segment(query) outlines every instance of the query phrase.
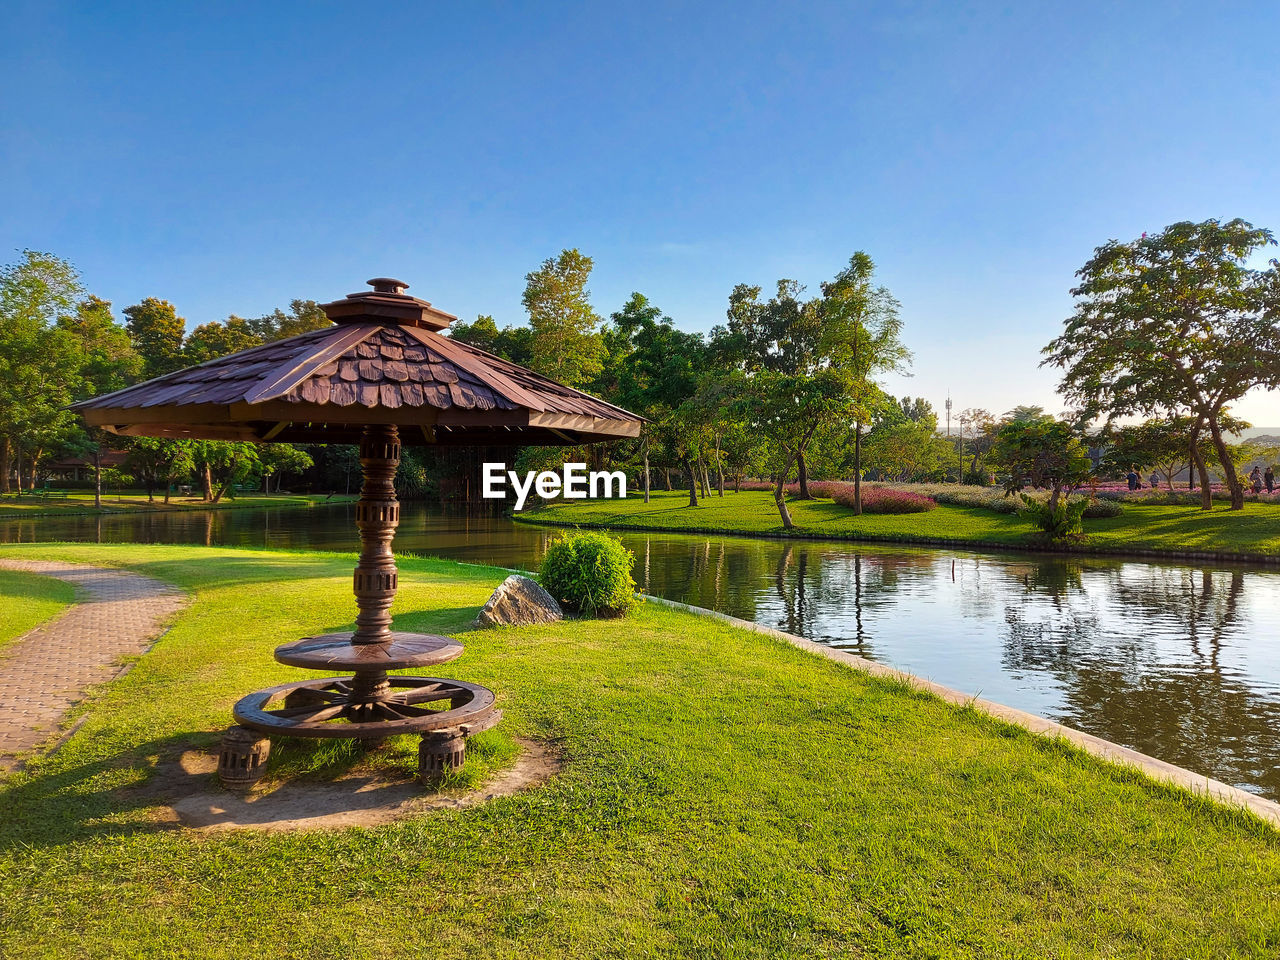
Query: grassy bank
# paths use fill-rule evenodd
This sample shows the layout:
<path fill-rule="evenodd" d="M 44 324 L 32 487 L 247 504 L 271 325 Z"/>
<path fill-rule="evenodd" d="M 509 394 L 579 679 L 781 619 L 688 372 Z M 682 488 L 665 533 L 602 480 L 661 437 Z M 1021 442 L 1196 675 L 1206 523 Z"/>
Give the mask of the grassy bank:
<path fill-rule="evenodd" d="M 471 782 L 510 760 L 517 736 L 550 740 L 565 758 L 564 771 L 541 788 L 467 809 L 435 812 L 385 827 L 337 832 L 202 835 L 166 827 L 145 785 L 156 765 L 193 746 L 211 747 L 234 699 L 249 689 L 307 674 L 272 662 L 269 651 L 284 638 L 350 625 L 350 561 L 333 555 L 171 547 L 44 546 L 0 549 L 0 554 L 126 565 L 193 590 L 194 602 L 138 666 L 99 695 L 84 725 L 61 751 L 5 782 L 0 830 L 0 954 L 9 957 L 531 957 L 1098 956 L 1273 957 L 1280 942 L 1280 836 L 1258 822 L 978 715 L 821 660 L 771 638 L 649 604 L 623 622 L 575 622 L 515 630 L 472 631 L 469 621 L 504 572 L 429 560 L 404 561 L 396 616 L 399 628 L 460 635 L 468 652 L 441 672 L 496 688 L 507 719 L 476 742 Z M 343 756 L 340 746 L 302 744 L 273 751 L 273 775 L 323 776 L 351 762 L 410 772 L 413 740 L 361 757 Z"/>
<path fill-rule="evenodd" d="M 5 570 L 0 572 L 0 652 L 16 638 L 58 614 L 75 601 L 75 591 L 72 585 L 56 579 L 23 572 Z"/>
<path fill-rule="evenodd" d="M 169 503 L 164 503 L 161 495 L 149 501 L 145 494 L 103 495 L 101 509 L 95 508 L 92 492 L 75 491 L 64 498 L 50 498 L 33 495 L 18 497 L 7 496 L 0 500 L 0 517 L 27 517 L 103 513 L 142 513 L 172 511 L 274 507 L 308 507 L 323 503 L 337 503 L 355 500 L 355 496 L 339 495 L 247 494 L 221 500 L 216 505 L 193 497 L 172 497 Z"/>
<path fill-rule="evenodd" d="M 876 541 L 931 542 L 994 546 L 1027 547 L 1036 543 L 1031 525 L 1020 517 L 977 508 L 942 505 L 925 513 L 855 516 L 851 509 L 828 500 L 788 501 L 795 528 L 784 531 L 771 493 L 763 491 L 726 492 L 723 498 L 713 495 L 690 508 L 687 492 L 654 492 L 648 505 L 636 494 L 624 500 L 599 500 L 554 505 L 540 510 L 513 515 L 524 522 L 747 535 L 814 537 Z M 1208 553 L 1246 557 L 1280 556 L 1280 505 L 1248 503 L 1243 511 L 1233 512 L 1218 504 L 1209 512 L 1186 506 L 1151 506 L 1126 504 L 1120 517 L 1084 520 L 1086 541 L 1072 547 L 1109 552 L 1152 551 L 1171 554 Z"/>

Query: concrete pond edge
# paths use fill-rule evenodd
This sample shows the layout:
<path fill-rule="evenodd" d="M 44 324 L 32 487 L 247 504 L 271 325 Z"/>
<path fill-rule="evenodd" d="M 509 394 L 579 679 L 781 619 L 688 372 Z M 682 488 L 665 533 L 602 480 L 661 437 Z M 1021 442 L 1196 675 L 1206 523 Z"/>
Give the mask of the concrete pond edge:
<path fill-rule="evenodd" d="M 1280 803 L 1276 802 L 1101 738 L 1024 711 L 965 693 L 872 660 L 792 634 L 715 611 L 645 594 L 646 600 L 662 606 L 717 620 L 733 626 L 775 638 L 807 652 L 874 676 L 904 682 L 916 689 L 933 695 L 952 705 L 972 707 L 994 718 L 1020 727 L 1036 735 L 1065 740 L 1093 756 L 1137 771 L 1157 781 L 1173 785 L 1232 807 L 1244 809 L 1280 829 Z"/>
<path fill-rule="evenodd" d="M 1061 739 L 1097 758 L 1138 772 L 1158 782 L 1182 788 L 1196 796 L 1208 798 L 1231 808 L 1245 810 L 1280 830 L 1280 803 L 1101 738 L 1025 711 L 956 690 L 899 669 L 783 631 L 716 611 L 647 594 L 641 594 L 645 601 L 697 616 L 710 618 L 732 626 L 777 639 L 806 652 L 873 676 L 903 682 L 920 691 L 928 693 L 954 706 L 974 708 L 993 718 L 1022 728 L 1038 736 Z M 513 568 L 495 568 L 535 578 L 536 573 Z M 482 567 L 491 565 L 456 561 L 465 565 Z"/>

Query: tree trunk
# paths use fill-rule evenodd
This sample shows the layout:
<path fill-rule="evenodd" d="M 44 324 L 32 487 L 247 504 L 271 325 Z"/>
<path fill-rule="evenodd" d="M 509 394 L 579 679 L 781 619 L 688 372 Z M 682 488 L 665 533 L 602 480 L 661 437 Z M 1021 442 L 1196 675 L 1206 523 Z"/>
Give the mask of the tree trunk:
<path fill-rule="evenodd" d="M 1217 452 L 1217 458 L 1222 466 L 1222 479 L 1226 480 L 1226 487 L 1231 493 L 1231 509 L 1244 509 L 1244 485 L 1240 483 L 1240 477 L 1235 475 L 1235 462 L 1231 459 L 1231 455 L 1222 436 L 1222 432 L 1217 423 L 1217 416 L 1215 412 L 1208 419 L 1208 432 L 1213 439 L 1213 447 Z"/>
<path fill-rule="evenodd" d="M 233 459 L 228 468 L 227 479 L 222 483 L 213 499 L 213 503 L 218 503 L 222 498 L 232 487 L 236 473 L 237 461 Z"/>
<path fill-rule="evenodd" d="M 646 504 L 650 502 L 650 473 L 648 449 L 647 441 L 643 446 L 644 470 L 643 476 L 644 478 L 644 501 Z"/>
<path fill-rule="evenodd" d="M 855 424 L 854 453 L 854 504 L 853 511 L 854 515 L 861 515 L 862 511 L 861 486 L 861 477 L 862 473 L 861 464 L 861 422 Z"/>
<path fill-rule="evenodd" d="M 670 473 L 670 469 L 667 465 L 663 467 L 664 472 L 665 490 L 668 492 L 672 492 L 672 485 Z"/>
<path fill-rule="evenodd" d="M 100 447 L 95 447 L 93 455 L 95 482 L 95 509 L 101 509 L 102 505 L 102 500 L 101 496 L 102 490 L 101 454 Z"/>
<path fill-rule="evenodd" d="M 688 471 L 689 481 L 689 506 L 694 507 L 698 506 L 698 480 L 692 458 L 686 456 L 685 463 Z"/>
<path fill-rule="evenodd" d="M 211 467 L 207 463 L 203 466 L 201 475 L 203 490 L 203 498 L 205 502 L 213 502 L 214 494 Z"/>
<path fill-rule="evenodd" d="M 1217 414 L 1213 413 L 1207 418 L 1212 440 L 1218 456 L 1230 494 L 1230 510 L 1242 510 L 1244 503 L 1244 491 L 1236 472 L 1234 463 L 1231 458 L 1221 434 L 1220 428 L 1217 421 Z"/>
<path fill-rule="evenodd" d="M 784 494 L 786 482 L 794 458 L 789 458 L 778 474 L 775 482 L 774 495 L 775 503 L 779 512 L 782 523 L 784 529 L 791 530 L 794 525 L 786 503 Z"/>
<path fill-rule="evenodd" d="M 797 461 L 799 492 L 799 499 L 808 500 L 813 498 L 809 495 L 808 485 L 808 480 L 807 465 L 803 451 L 800 451 L 797 456 Z"/>
<path fill-rule="evenodd" d="M 1191 465 L 1189 485 L 1194 488 L 1194 476 L 1198 474 L 1201 486 L 1201 509 L 1208 511 L 1212 509 L 1212 493 L 1206 464 L 1199 448 L 1198 442 L 1201 425 L 1197 424 L 1192 430 L 1191 435 L 1189 452 L 1191 459 Z"/>
<path fill-rule="evenodd" d="M 4 436 L 0 441 L 0 493 L 8 493 L 12 490 L 10 484 L 11 454 L 11 444 L 8 436 Z"/>
<path fill-rule="evenodd" d="M 725 486 L 724 479 L 724 466 L 719 441 L 719 437 L 717 434 L 716 439 L 716 455 L 717 471 L 718 495 L 723 499 Z"/>
<path fill-rule="evenodd" d="M 26 489 L 33 492 L 36 488 L 36 467 L 41 451 L 38 449 L 29 454 L 25 459 L 24 468 L 26 472 Z"/>
<path fill-rule="evenodd" d="M 704 499 L 709 499 L 710 493 L 709 469 L 706 460 L 700 461 L 700 473 L 702 484 L 702 492 Z"/>

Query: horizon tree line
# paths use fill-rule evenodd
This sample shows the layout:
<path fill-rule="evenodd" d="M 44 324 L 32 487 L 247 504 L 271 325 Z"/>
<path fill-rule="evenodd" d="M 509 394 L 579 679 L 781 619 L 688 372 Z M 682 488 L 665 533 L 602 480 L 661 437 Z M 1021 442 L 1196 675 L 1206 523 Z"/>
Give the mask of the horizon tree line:
<path fill-rule="evenodd" d="M 639 291 L 605 319 L 594 310 L 588 288 L 593 259 L 569 248 L 527 273 L 522 301 L 528 324 L 499 327 L 490 314 L 454 324 L 449 335 L 646 416 L 641 437 L 570 452 L 594 465 L 633 465 L 647 501 L 656 477 L 670 491 L 674 472 L 692 504 L 748 477 L 768 477 L 783 527 L 792 527 L 785 492 L 794 477 L 799 498 L 808 498 L 810 479 L 851 479 L 859 512 L 861 479 L 987 481 L 1000 467 L 1000 432 L 1055 420 L 1070 424 L 1069 437 L 1088 451 L 1093 476 L 1117 471 L 1124 460 L 1174 476 L 1183 460 L 1199 479 L 1204 505 L 1210 505 L 1210 466 L 1220 469 L 1236 510 L 1245 499 L 1237 468 L 1250 447 L 1227 440 L 1244 426 L 1229 407 L 1252 388 L 1280 386 L 1280 267 L 1250 268 L 1249 259 L 1276 242 L 1270 233 L 1240 220 L 1177 224 L 1128 244 L 1109 241 L 1078 271 L 1074 313 L 1046 349 L 1043 364 L 1062 369 L 1059 391 L 1076 409 L 1058 419 L 1035 407 L 1016 408 L 1000 419 L 977 407 L 960 411 L 958 436 L 942 437 L 928 401 L 888 395 L 881 378 L 910 366 L 898 301 L 875 277 L 875 262 L 861 250 L 812 296 L 796 280 L 780 279 L 766 299 L 761 286 L 739 283 L 728 295 L 725 321 L 704 334 L 687 332 Z M 85 291 L 73 266 L 50 254 L 24 250 L 22 260 L 0 269 L 0 492 L 34 488 L 40 465 L 59 453 L 97 458 L 106 443 L 129 448 L 131 470 L 150 492 L 194 476 L 207 500 L 216 501 L 242 479 L 302 473 L 320 459 L 328 472 L 351 469 L 344 451 L 286 445 L 129 439 L 101 436 L 64 409 L 69 402 L 330 323 L 316 302 L 299 298 L 265 316 L 200 323 L 190 330 L 171 302 L 151 296 L 113 316 L 111 304 Z M 453 460 L 426 453 L 406 461 L 404 484 L 409 492 L 425 490 Z M 517 457 L 524 468 L 537 468 L 567 453 L 527 447 Z M 1056 428 L 1037 432 L 1041 438 L 1067 436 Z"/>

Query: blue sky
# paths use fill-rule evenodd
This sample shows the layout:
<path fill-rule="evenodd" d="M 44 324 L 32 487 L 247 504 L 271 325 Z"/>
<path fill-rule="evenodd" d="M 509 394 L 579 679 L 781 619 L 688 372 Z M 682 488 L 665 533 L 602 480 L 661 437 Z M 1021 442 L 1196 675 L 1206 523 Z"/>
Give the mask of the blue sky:
<path fill-rule="evenodd" d="M 813 288 L 863 248 L 902 305 L 916 376 L 890 384 L 897 390 L 1000 412 L 1022 401 L 1061 408 L 1037 354 L 1069 312 L 1073 274 L 1099 243 L 1155 230 L 1175 220 L 1238 216 L 1280 230 L 1280 74 L 1275 65 L 1280 3 L 603 4 L 61 3 L 7 3 L 6 46 L 0 66 L 0 256 L 8 262 L 21 247 L 48 250 L 75 261 L 90 289 L 121 307 L 150 295 L 171 299 L 190 323 L 265 312 L 294 298 L 335 299 L 376 275 L 398 276 L 445 311 L 521 323 L 523 275 L 566 245 L 594 256 L 593 303 L 606 316 L 638 289 L 689 330 L 721 323 L 731 286 L 793 277 Z M 1250 396 L 1237 411 L 1258 425 L 1280 425 L 1280 395 Z"/>

